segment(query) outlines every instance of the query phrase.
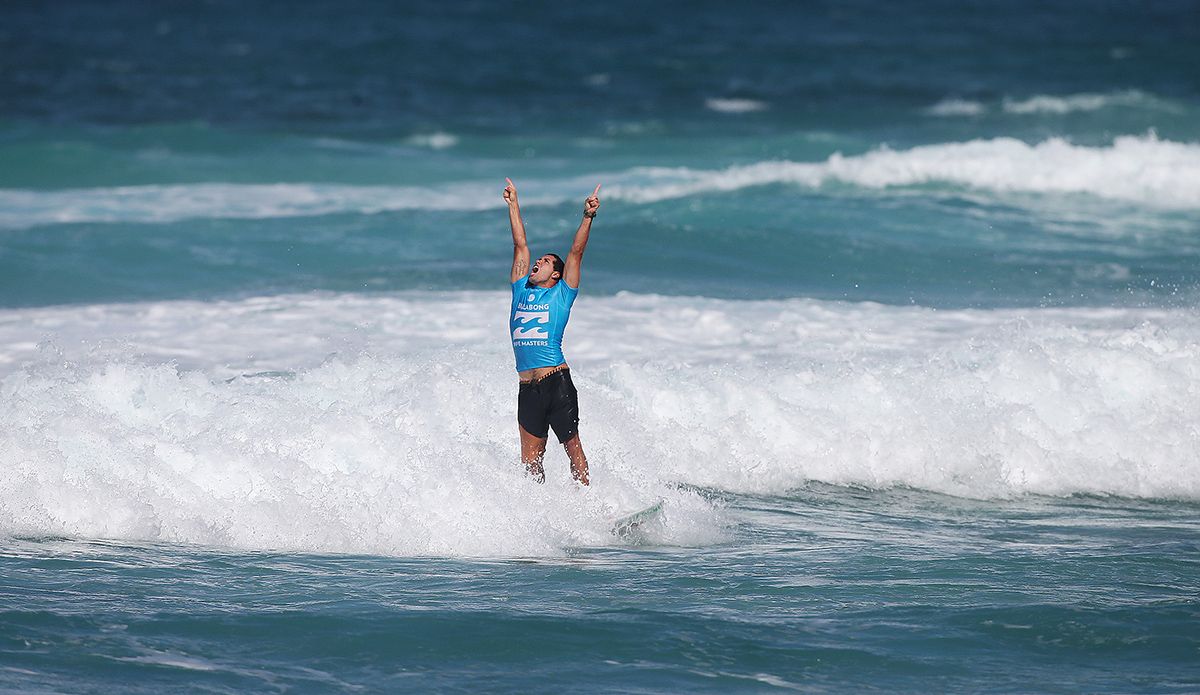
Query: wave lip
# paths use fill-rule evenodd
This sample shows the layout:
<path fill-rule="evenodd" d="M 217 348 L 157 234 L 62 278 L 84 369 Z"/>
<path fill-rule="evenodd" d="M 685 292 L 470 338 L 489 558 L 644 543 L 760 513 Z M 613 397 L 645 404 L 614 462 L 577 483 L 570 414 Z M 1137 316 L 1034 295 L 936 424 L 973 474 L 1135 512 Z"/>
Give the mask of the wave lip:
<path fill-rule="evenodd" d="M 699 171 L 687 169 L 641 169 L 638 185 L 618 184 L 609 187 L 609 195 L 641 203 L 718 191 L 732 191 L 747 187 L 783 183 L 812 187 L 835 181 L 875 189 L 942 183 L 993 191 L 1050 194 L 1088 194 L 1107 199 L 1179 209 L 1200 209 L 1200 145 L 1162 141 L 1153 135 L 1117 137 L 1110 147 L 1077 146 L 1061 138 L 1052 138 L 1031 146 L 1015 137 L 921 146 L 902 151 L 883 147 L 859 156 L 832 155 L 823 163 L 775 161 L 732 167 L 719 171 Z"/>

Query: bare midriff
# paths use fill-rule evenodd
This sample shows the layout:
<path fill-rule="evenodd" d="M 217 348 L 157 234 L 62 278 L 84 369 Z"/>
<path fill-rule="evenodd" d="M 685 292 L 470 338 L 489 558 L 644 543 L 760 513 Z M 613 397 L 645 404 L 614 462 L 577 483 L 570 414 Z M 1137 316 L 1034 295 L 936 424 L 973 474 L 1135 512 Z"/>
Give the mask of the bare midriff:
<path fill-rule="evenodd" d="M 555 372 L 567 369 L 568 365 L 564 362 L 556 366 L 546 367 L 539 367 L 519 372 L 519 378 L 522 383 L 526 383 L 539 380 Z"/>

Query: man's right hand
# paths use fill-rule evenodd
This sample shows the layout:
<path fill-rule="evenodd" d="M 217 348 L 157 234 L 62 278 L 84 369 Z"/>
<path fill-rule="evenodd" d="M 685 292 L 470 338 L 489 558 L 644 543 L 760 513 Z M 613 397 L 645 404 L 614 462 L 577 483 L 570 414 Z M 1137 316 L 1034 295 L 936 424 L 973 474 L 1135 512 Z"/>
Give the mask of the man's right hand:
<path fill-rule="evenodd" d="M 513 266 L 510 275 L 511 282 L 515 282 L 529 273 L 530 253 L 526 241 L 525 229 L 517 202 L 517 193 L 512 181 L 506 177 L 507 186 L 504 190 L 503 196 L 509 207 L 509 217 L 513 240 L 514 248 Z"/>

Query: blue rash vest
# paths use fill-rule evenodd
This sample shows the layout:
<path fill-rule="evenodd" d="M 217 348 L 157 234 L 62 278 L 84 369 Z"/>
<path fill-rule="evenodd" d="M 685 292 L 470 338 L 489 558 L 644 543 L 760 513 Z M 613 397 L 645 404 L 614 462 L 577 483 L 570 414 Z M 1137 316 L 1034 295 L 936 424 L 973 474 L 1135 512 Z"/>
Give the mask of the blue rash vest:
<path fill-rule="evenodd" d="M 527 277 L 512 283 L 512 307 L 510 317 L 510 328 L 517 372 L 540 367 L 553 367 L 565 362 L 561 347 L 564 332 L 578 289 L 569 287 L 565 281 L 560 280 L 552 288 L 543 288 L 529 282 Z"/>

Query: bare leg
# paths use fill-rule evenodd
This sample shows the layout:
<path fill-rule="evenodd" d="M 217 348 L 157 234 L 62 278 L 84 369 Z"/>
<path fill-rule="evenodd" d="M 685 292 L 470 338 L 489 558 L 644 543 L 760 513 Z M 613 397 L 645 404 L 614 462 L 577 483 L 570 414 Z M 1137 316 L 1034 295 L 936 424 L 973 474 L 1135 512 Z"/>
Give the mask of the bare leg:
<path fill-rule="evenodd" d="M 583 485 L 589 485 L 588 464 L 580 440 L 578 432 L 570 439 L 564 443 L 564 447 L 570 460 L 570 464 L 573 477 Z"/>
<path fill-rule="evenodd" d="M 522 462 L 531 476 L 539 483 L 544 483 L 545 477 L 542 461 L 544 457 L 547 440 L 546 438 L 539 438 L 527 432 L 524 428 L 519 426 L 520 433 Z"/>

